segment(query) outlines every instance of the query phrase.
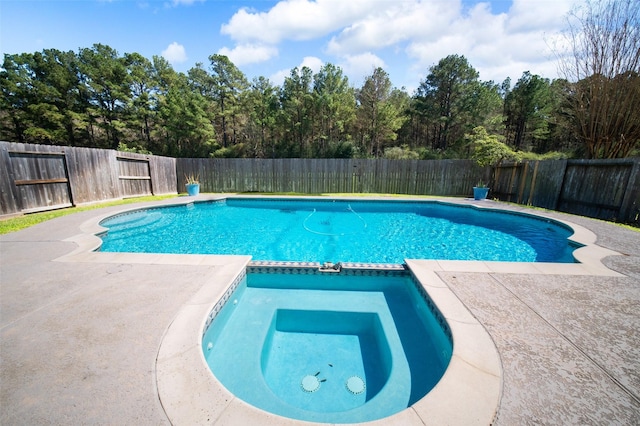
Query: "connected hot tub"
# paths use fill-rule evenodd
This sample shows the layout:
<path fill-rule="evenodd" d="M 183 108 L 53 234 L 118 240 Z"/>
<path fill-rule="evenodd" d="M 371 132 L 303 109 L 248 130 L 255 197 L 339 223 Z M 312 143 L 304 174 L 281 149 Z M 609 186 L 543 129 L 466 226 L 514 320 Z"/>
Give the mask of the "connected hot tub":
<path fill-rule="evenodd" d="M 387 417 L 405 409 L 426 395 L 444 374 L 452 354 L 452 341 L 448 326 L 426 294 L 406 271 L 369 271 L 356 270 L 328 273 L 309 268 L 254 268 L 254 272 L 249 272 L 211 321 L 203 338 L 203 353 L 215 377 L 236 396 L 259 408 L 279 415 L 301 420 L 338 423 L 363 422 Z"/>

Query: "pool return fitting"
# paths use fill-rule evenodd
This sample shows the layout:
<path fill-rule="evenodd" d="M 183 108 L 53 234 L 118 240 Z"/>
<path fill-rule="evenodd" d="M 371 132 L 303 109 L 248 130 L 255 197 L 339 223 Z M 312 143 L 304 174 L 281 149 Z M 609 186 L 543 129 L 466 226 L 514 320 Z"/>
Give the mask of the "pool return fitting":
<path fill-rule="evenodd" d="M 342 268 L 342 264 L 339 262 L 335 264 L 331 262 L 325 262 L 317 269 L 321 272 L 336 273 L 340 273 Z"/>

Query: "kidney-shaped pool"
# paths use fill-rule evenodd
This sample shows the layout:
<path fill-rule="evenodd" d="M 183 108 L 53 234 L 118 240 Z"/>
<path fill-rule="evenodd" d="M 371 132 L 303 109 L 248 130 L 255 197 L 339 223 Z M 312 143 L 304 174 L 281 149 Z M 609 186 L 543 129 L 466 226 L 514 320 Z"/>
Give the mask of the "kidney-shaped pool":
<path fill-rule="evenodd" d="M 569 227 L 555 221 L 524 214 L 430 201 L 382 201 L 331 199 L 280 199 L 228 198 L 223 200 L 145 209 L 115 216 L 100 222 L 109 231 L 102 235 L 102 251 L 122 252 L 251 255 L 254 260 L 317 262 L 341 262 L 402 264 L 405 259 L 431 259 L 574 263 L 573 251 L 580 246 L 567 238 L 574 232 Z"/>

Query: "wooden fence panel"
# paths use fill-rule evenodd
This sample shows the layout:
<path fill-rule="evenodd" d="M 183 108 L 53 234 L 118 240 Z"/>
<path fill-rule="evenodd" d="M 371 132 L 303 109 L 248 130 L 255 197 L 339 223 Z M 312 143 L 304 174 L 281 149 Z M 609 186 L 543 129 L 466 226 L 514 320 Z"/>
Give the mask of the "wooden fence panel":
<path fill-rule="evenodd" d="M 119 183 L 117 177 L 117 165 L 115 160 L 114 151 L 86 148 L 75 148 L 65 147 L 69 167 L 70 181 L 74 202 L 74 204 L 80 204 L 106 200 L 120 199 L 120 192 Z"/>
<path fill-rule="evenodd" d="M 10 166 L 11 162 L 9 154 L 9 144 L 0 144 L 0 215 L 17 213 L 21 211 L 21 201 L 18 195 L 17 188 L 14 183 L 14 176 Z"/>
<path fill-rule="evenodd" d="M 132 153 L 122 153 L 112 150 L 59 146 L 11 143 L 0 141 L 0 214 L 4 215 L 30 212 L 122 198 L 129 196 L 156 193 L 176 193 L 175 159 Z M 123 180 L 128 182 L 121 184 Z"/>
<path fill-rule="evenodd" d="M 174 194 L 177 192 L 176 183 L 177 185 L 176 170 L 176 158 L 157 156 L 147 156 L 149 163 L 151 182 L 151 187 L 153 195 Z"/>
<path fill-rule="evenodd" d="M 118 175 L 121 197 L 131 197 L 148 195 L 152 195 L 150 168 L 149 161 L 145 159 L 132 158 L 117 154 L 116 159 L 118 166 Z"/>
<path fill-rule="evenodd" d="M 619 219 L 629 223 L 634 223 L 635 225 L 640 227 L 640 158 L 635 158 L 629 176 L 629 182 L 627 186 L 626 192 L 621 205 Z"/>
<path fill-rule="evenodd" d="M 386 193 L 470 196 L 472 188 L 479 178 L 488 179 L 490 169 L 478 167 L 472 160 L 445 160 L 441 161 L 349 159 L 187 159 L 181 158 L 176 160 L 177 188 L 183 193 L 185 176 L 192 174 L 199 177 L 202 192 L 294 192 L 314 194 L 321 193 Z"/>
<path fill-rule="evenodd" d="M 563 184 L 556 210 L 609 220 L 619 220 L 622 205 L 626 190 L 629 185 L 633 164 L 630 160 L 625 162 L 610 160 L 588 161 L 584 160 L 573 160 L 568 162 Z"/>
<path fill-rule="evenodd" d="M 530 193 L 528 197 L 524 198 L 522 203 L 549 209 L 556 209 L 562 186 L 567 162 L 566 160 L 549 160 L 543 161 L 533 162 L 531 180 Z"/>
<path fill-rule="evenodd" d="M 26 151 L 9 151 L 10 166 L 13 176 L 13 182 L 17 189 L 17 196 L 19 200 L 22 212 L 30 212 L 48 209 L 68 207 L 72 205 L 72 199 L 69 184 L 68 174 L 64 152 L 59 150 L 46 152 Z"/>

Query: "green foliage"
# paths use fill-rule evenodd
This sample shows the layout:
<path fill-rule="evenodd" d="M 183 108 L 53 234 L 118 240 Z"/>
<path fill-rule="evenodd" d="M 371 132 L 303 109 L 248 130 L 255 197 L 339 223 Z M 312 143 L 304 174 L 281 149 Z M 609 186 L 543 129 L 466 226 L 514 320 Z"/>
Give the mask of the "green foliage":
<path fill-rule="evenodd" d="M 97 44 L 77 52 L 48 49 L 31 54 L 5 55 L 0 72 L 0 138 L 9 141 L 107 148 L 180 157 L 219 157 L 416 158 L 426 159 L 471 158 L 476 148 L 466 137 L 480 126 L 523 156 L 521 150 L 538 153 L 559 152 L 553 156 L 605 156 L 636 155 L 640 150 L 635 131 L 637 120 L 638 75 L 632 73 L 605 79 L 592 76 L 574 84 L 566 80 L 549 81 L 526 71 L 512 89 L 510 78 L 499 85 L 479 80 L 478 72 L 461 55 L 449 55 L 432 66 L 412 97 L 402 88 L 395 88 L 385 70 L 377 67 L 359 88 L 351 86 L 341 67 L 327 63 L 316 73 L 306 67 L 292 69 L 280 87 L 261 76 L 251 81 L 225 55 L 210 55 L 208 65 L 198 64 L 186 73 L 177 73 L 165 59 L 155 55 L 150 61 L 137 53 L 120 54 L 109 46 Z M 582 117 L 576 116 L 576 104 L 604 106 L 603 99 L 626 94 L 627 106 L 607 107 L 596 112 L 582 111 Z M 597 120 L 589 144 L 576 131 L 577 120 Z M 498 144 L 477 148 L 500 158 L 510 158 Z"/>
<path fill-rule="evenodd" d="M 468 62 L 464 56 L 451 55 L 440 60 L 438 64 L 430 68 L 430 72 L 417 90 L 412 107 L 417 117 L 418 124 L 424 127 L 432 149 L 441 151 L 451 149 L 458 150 L 464 143 L 464 135 L 470 131 L 478 123 L 482 124 L 494 120 L 496 116 L 500 115 L 502 103 L 498 93 L 498 87 L 491 82 L 482 82 L 478 80 L 479 74 Z"/>
<path fill-rule="evenodd" d="M 519 155 L 501 141 L 499 135 L 489 135 L 484 127 L 478 126 L 469 134 L 464 136 L 471 146 L 472 153 L 471 158 L 475 160 L 479 166 L 483 167 L 490 166 L 495 166 L 504 160 L 519 161 Z"/>
<path fill-rule="evenodd" d="M 401 147 L 394 147 L 385 149 L 384 158 L 391 159 L 412 159 L 410 160 L 420 159 L 420 153 L 410 150 L 406 144 Z"/>
<path fill-rule="evenodd" d="M 514 87 L 512 91 L 507 94 L 505 100 L 505 119 L 507 139 L 516 150 L 535 148 L 540 140 L 546 140 L 550 134 L 549 121 L 553 106 L 551 101 L 552 93 L 549 80 L 531 74 L 527 71 L 523 74 Z"/>
<path fill-rule="evenodd" d="M 397 139 L 397 132 L 402 126 L 406 118 L 403 114 L 409 99 L 396 89 L 392 89 L 392 85 L 388 75 L 382 68 L 376 68 L 372 75 L 366 78 L 363 86 L 357 93 L 356 97 L 359 107 L 356 113 L 356 137 L 362 154 L 367 157 L 379 157 L 383 155 L 384 149 Z"/>
<path fill-rule="evenodd" d="M 553 151 L 551 151 L 543 154 L 538 154 L 531 152 L 519 152 L 519 160 L 522 161 L 528 160 L 529 161 L 558 160 L 572 158 L 568 153 Z"/>
<path fill-rule="evenodd" d="M 129 152 L 143 154 L 152 154 L 151 152 L 143 148 L 135 146 L 134 147 L 130 147 L 125 144 L 126 143 L 120 142 L 117 148 L 117 151 L 125 152 Z"/>

